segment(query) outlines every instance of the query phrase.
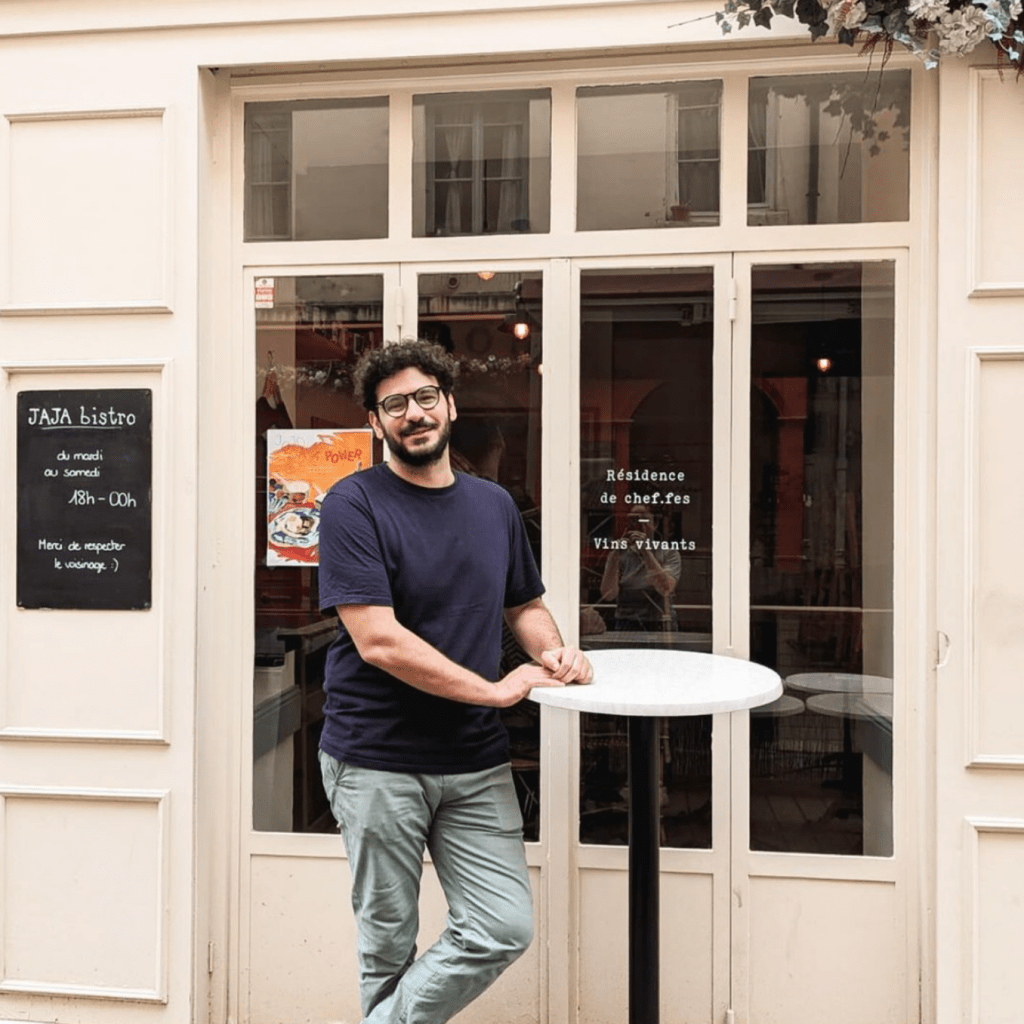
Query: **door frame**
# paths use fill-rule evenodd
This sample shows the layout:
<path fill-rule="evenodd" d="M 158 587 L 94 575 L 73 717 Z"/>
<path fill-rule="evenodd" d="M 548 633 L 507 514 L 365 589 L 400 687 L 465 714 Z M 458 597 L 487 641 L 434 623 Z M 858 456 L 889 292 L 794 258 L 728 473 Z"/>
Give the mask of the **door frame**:
<path fill-rule="evenodd" d="M 251 277 L 275 274 L 291 276 L 412 265 L 421 268 L 447 269 L 494 264 L 544 266 L 546 297 L 558 292 L 572 295 L 564 314 L 546 310 L 545 329 L 549 336 L 562 331 L 576 342 L 566 347 L 565 365 L 560 368 L 545 361 L 545 376 L 558 372 L 572 383 L 578 376 L 579 303 L 579 267 L 588 266 L 708 265 L 708 260 L 747 256 L 758 263 L 816 253 L 824 260 L 844 258 L 863 259 L 870 253 L 908 252 L 901 293 L 906 296 L 897 323 L 897 382 L 896 439 L 897 475 L 896 533 L 906 538 L 897 566 L 897 607 L 903 618 L 902 644 L 896 646 L 897 655 L 902 657 L 908 685 L 903 708 L 904 733 L 903 790 L 895 796 L 894 822 L 905 821 L 904 851 L 908 1006 L 921 1006 L 920 974 L 929 970 L 928 950 L 935 948 L 925 918 L 933 901 L 926 889 L 931 879 L 929 863 L 921 857 L 932 805 L 923 792 L 934 770 L 930 760 L 931 736 L 925 688 L 930 672 L 928 629 L 932 621 L 931 601 L 925 597 L 934 557 L 929 530 L 920 526 L 930 514 L 934 483 L 930 386 L 935 381 L 928 348 L 929 306 L 933 290 L 926 243 L 930 237 L 933 158 L 929 156 L 935 90 L 925 86 L 924 73 L 913 63 L 895 59 L 897 65 L 914 67 L 913 134 L 911 145 L 911 171 L 925 173 L 925 187 L 912 193 L 911 219 L 907 224 L 866 224 L 835 226 L 826 234 L 819 226 L 747 229 L 736 211 L 723 210 L 722 227 L 679 232 L 576 233 L 568 211 L 574 208 L 571 180 L 576 163 L 572 152 L 573 124 L 562 106 L 553 111 L 553 165 L 559 163 L 569 171 L 552 175 L 552 234 L 509 239 L 491 238 L 413 239 L 404 227 L 392 238 L 354 243 L 331 241 L 304 242 L 242 243 L 242 112 L 245 101 L 389 93 L 393 98 L 391 128 L 396 142 L 391 155 L 391 224 L 402 226 L 411 210 L 411 172 L 403 162 L 411 156 L 397 130 L 410 124 L 412 92 L 450 88 L 514 87 L 523 82 L 537 82 L 539 72 L 474 75 L 442 79 L 425 74 L 392 84 L 367 79 L 359 82 L 286 80 L 278 78 L 271 86 L 257 80 L 220 84 L 210 105 L 216 106 L 224 133 L 211 139 L 211 146 L 222 157 L 215 195 L 207 196 L 207 206 L 222 200 L 222 209 L 204 214 L 205 236 L 222 294 L 207 294 L 199 323 L 208 343 L 200 361 L 200 374 L 207 379 L 201 393 L 206 411 L 201 413 L 201 442 L 229 430 L 225 445 L 214 457 L 206 444 L 200 446 L 200 474 L 205 481 L 233 481 L 237 493 L 248 495 L 252 485 L 243 474 L 251 464 L 250 444 L 244 431 L 251 415 L 246 392 L 240 395 L 238 378 L 253 380 L 252 349 Z M 239 580 L 249 580 L 251 553 L 228 529 L 199 525 L 199 545 L 207 564 L 200 567 L 199 586 L 220 597 L 201 599 L 200 607 L 216 608 L 217 622 L 226 628 L 216 643 L 208 640 L 198 654 L 199 679 L 217 680 L 217 695 L 200 698 L 199 711 L 213 706 L 218 718 L 230 726 L 225 750 L 210 751 L 218 739 L 201 739 L 197 762 L 210 764 L 219 754 L 236 761 L 218 779 L 222 793 L 206 796 L 202 785 L 198 796 L 205 807 L 205 828 L 221 840 L 212 852 L 229 862 L 227 867 L 200 866 L 200 877 L 212 880 L 208 887 L 213 901 L 223 907 L 223 922 L 215 910 L 209 914 L 214 933 L 227 932 L 227 954 L 200 949 L 207 936 L 196 935 L 196 975 L 206 975 L 207 962 L 226 965 L 227 1014 L 245 1020 L 248 1000 L 241 937 L 249 923 L 242 885 L 243 866 L 248 878 L 243 831 L 251 796 L 251 735 L 247 740 L 248 721 L 235 725 L 234 712 L 221 706 L 252 692 L 245 675 L 252 656 L 251 605 L 225 607 L 223 601 L 235 602 Z M 568 1024 L 578 983 L 573 961 L 578 945 L 578 915 L 571 910 L 578 904 L 578 869 L 583 862 L 611 870 L 624 869 L 626 852 L 592 847 L 577 849 L 566 841 L 559 850 L 549 847 L 543 867 L 549 878 L 568 879 L 570 885 L 548 893 L 547 922 L 551 964 L 563 963 L 565 969 L 549 969 L 541 1004 L 552 1024 Z M 785 60 L 762 54 L 724 67 L 712 62 L 620 68 L 600 68 L 589 71 L 555 69 L 551 79 L 553 100 L 562 103 L 573 94 L 577 83 L 590 84 L 664 80 L 667 74 L 677 79 L 711 75 L 725 79 L 725 95 L 734 103 L 743 101 L 742 78 L 751 73 L 819 72 L 836 68 L 834 56 Z M 542 754 L 549 786 L 542 799 L 542 842 L 553 837 L 555 827 L 575 829 L 578 786 L 578 736 L 573 724 L 551 718 L 551 708 L 542 710 Z M 558 527 L 567 535 L 564 550 L 572 554 L 564 560 L 545 557 L 544 574 L 551 593 L 549 602 L 567 637 L 574 636 L 578 596 L 578 576 L 571 568 L 578 549 L 578 490 L 573 473 L 557 475 L 544 471 L 543 506 L 574 509 Z M 752 877 L 830 878 L 840 866 L 820 858 L 801 855 L 751 854 L 743 850 L 744 866 L 749 859 Z M 578 386 L 571 384 L 570 433 L 555 438 L 547 405 L 556 388 L 544 388 L 544 466 L 574 466 L 578 460 L 579 423 Z M 338 851 L 331 837 L 280 834 L 268 843 L 267 856 L 334 857 Z M 742 190 L 741 164 L 735 156 L 745 149 L 745 139 L 734 123 L 724 123 L 722 140 L 724 165 L 723 191 Z M 725 716 L 732 749 L 747 757 L 748 715 Z M 744 774 L 731 763 L 726 769 L 730 777 L 730 800 L 734 803 L 749 800 Z M 745 968 L 733 950 L 734 965 L 728 981 L 729 1005 L 735 1006 L 734 987 L 743 981 Z M 678 853 L 685 861 L 690 852 L 669 850 L 663 856 L 663 870 L 677 871 Z M 737 330 L 743 314 L 742 284 L 724 300 L 737 306 Z M 827 238 L 848 239 L 849 248 L 809 249 Z M 415 323 L 415 297 L 404 296 L 403 321 Z M 748 907 L 747 896 L 726 886 L 727 900 Z M 494 261 L 485 254 L 506 247 L 515 259 Z M 338 256 L 349 249 L 360 257 L 361 263 L 338 262 Z M 613 256 L 621 249 L 645 249 L 654 255 Z M 741 637 L 744 629 L 733 621 L 729 637 Z M 717 247 L 707 256 L 696 250 L 713 242 Z M 716 278 L 716 345 L 720 281 Z M 554 522 L 545 525 L 545 544 L 553 535 Z M 872 873 L 863 867 L 857 877 L 870 882 Z M 731 473 L 738 473 L 735 451 L 730 455 Z M 732 605 L 746 615 L 747 607 L 737 602 L 733 593 Z M 553 780 L 560 776 L 566 780 L 564 787 L 553 787 Z M 739 866 L 730 866 L 731 877 L 739 877 Z M 216 242 L 209 235 L 214 225 L 219 229 Z M 416 257 L 431 253 L 429 262 L 418 262 Z M 450 254 L 451 260 L 438 260 L 436 253 Z M 845 65 L 856 69 L 861 63 L 850 59 Z M 721 735 L 724 727 L 715 722 L 715 735 Z M 864 248 L 879 244 L 902 248 Z M 927 424 L 927 429 L 912 429 L 913 424 Z M 716 974 L 716 994 L 723 984 Z M 212 824 L 219 812 L 225 820 Z M 741 395 L 740 411 L 748 399 Z M 730 643 L 735 654 L 743 651 Z M 221 243 L 223 236 L 236 241 Z M 716 1017 L 720 1004 L 716 995 Z"/>
<path fill-rule="evenodd" d="M 896 263 L 896 367 L 907 365 L 907 250 L 886 248 L 603 258 L 247 266 L 241 274 L 243 296 L 252 296 L 255 277 L 381 274 L 384 282 L 385 337 L 407 337 L 417 314 L 416 274 L 425 273 L 528 269 L 543 273 L 545 335 L 571 341 L 545 346 L 542 409 L 542 509 L 566 508 L 566 516 L 545 516 L 541 558 L 549 603 L 568 640 L 577 641 L 579 522 L 579 437 L 580 279 L 584 270 L 708 267 L 714 274 L 713 523 L 719 542 L 712 545 L 713 650 L 747 658 L 749 597 L 747 508 L 749 504 L 749 402 L 750 274 L 752 266 L 775 263 L 892 260 Z M 906 686 L 897 692 L 894 711 L 894 858 L 862 858 L 763 853 L 749 850 L 748 713 L 714 715 L 712 843 L 711 850 L 664 849 L 661 872 L 712 878 L 714 1020 L 732 1010 L 738 1023 L 746 1022 L 750 977 L 749 917 L 751 878 L 798 878 L 892 883 L 906 892 L 901 920 L 908 950 L 915 947 L 908 874 L 914 829 L 907 817 L 908 753 L 903 738 L 913 697 Z M 548 1021 L 568 1024 L 579 1001 L 581 931 L 580 872 L 626 870 L 627 849 L 580 844 L 578 838 L 579 738 L 576 720 L 546 707 L 542 711 L 541 842 L 528 844 L 528 862 L 541 872 L 540 944 L 549 951 L 538 982 Z M 254 832 L 246 821 L 252 804 L 252 770 L 241 772 L 236 953 L 241 974 L 238 992 L 240 1020 L 248 1014 L 249 913 L 253 856 L 344 859 L 336 836 Z M 897 378 L 895 416 L 896 499 L 895 630 L 896 673 L 911 679 L 904 608 L 910 552 L 900 550 L 911 508 L 906 461 L 911 444 L 908 415 Z M 255 309 L 248 300 L 242 316 L 240 362 L 243 376 L 255 381 Z M 251 765 L 251 731 L 243 731 L 242 764 Z M 252 687 L 244 687 L 243 720 L 252 720 Z M 235 442 L 243 465 L 251 462 L 248 443 Z M 238 512 L 252 524 L 251 494 Z M 252 661 L 252 636 L 248 636 L 246 664 Z M 252 615 L 251 593 L 242 607 Z"/>

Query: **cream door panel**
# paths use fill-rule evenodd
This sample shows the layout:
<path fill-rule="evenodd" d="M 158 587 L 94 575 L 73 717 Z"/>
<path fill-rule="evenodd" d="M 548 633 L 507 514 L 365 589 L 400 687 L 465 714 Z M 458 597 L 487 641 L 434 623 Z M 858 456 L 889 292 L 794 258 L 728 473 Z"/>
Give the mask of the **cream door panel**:
<path fill-rule="evenodd" d="M 302 856 L 253 857 L 250 883 L 255 897 L 249 914 L 249 1021 L 253 1024 L 278 1024 L 283 1020 L 360 1019 L 356 958 L 356 929 L 350 903 L 350 879 L 347 862 L 338 855 L 318 857 Z M 542 944 L 535 941 L 525 955 L 473 1004 L 473 1020 L 483 1024 L 507 1024 L 511 1007 L 527 1021 L 540 1019 L 538 977 L 541 973 Z M 426 949 L 445 927 L 446 902 L 429 862 L 424 873 L 420 904 L 419 950 Z M 535 894 L 535 919 L 540 915 L 537 891 L 541 869 L 531 866 L 530 875 Z"/>
<path fill-rule="evenodd" d="M 330 1013 L 341 1019 L 359 1020 L 359 999 L 355 958 L 356 930 L 349 899 L 349 876 L 347 863 L 340 858 L 299 856 L 253 857 L 249 874 L 252 898 L 247 917 L 249 959 L 243 974 L 248 977 L 249 1016 L 250 1024 L 278 1024 L 289 1019 L 299 1021 L 327 1019 Z"/>
<path fill-rule="evenodd" d="M 661 971 L 660 1004 L 663 1021 L 714 1021 L 714 955 L 715 875 L 695 873 L 663 873 L 661 879 Z M 580 872 L 579 1020 L 594 1024 L 619 1024 L 628 1017 L 628 930 L 627 926 L 628 882 L 625 872 L 587 869 Z"/>
<path fill-rule="evenodd" d="M 762 1024 L 784 1024 L 807 1019 L 808 1008 L 813 1006 L 813 1018 L 840 1024 L 904 1024 L 906 1017 L 904 936 L 896 903 L 898 896 L 894 883 L 850 880 L 763 877 L 750 880 L 750 987 L 749 1020 Z"/>

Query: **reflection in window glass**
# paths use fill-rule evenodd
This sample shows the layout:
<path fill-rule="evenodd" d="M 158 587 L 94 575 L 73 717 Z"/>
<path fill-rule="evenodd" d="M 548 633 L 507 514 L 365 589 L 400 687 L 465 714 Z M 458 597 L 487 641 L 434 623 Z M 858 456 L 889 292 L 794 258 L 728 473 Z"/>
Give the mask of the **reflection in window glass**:
<path fill-rule="evenodd" d="M 546 90 L 502 92 L 439 94 L 414 97 L 413 235 L 417 236 L 528 233 L 548 232 L 550 219 L 550 93 Z"/>
<path fill-rule="evenodd" d="M 319 100 L 245 104 L 245 241 L 380 238 L 388 235 L 388 100 L 384 97 L 352 100 Z"/>
<path fill-rule="evenodd" d="M 580 635 L 583 648 L 651 647 L 711 651 L 711 582 L 713 274 L 707 269 L 584 271 L 581 281 L 581 470 Z M 662 842 L 669 847 L 711 847 L 711 716 L 665 719 L 661 739 Z M 581 714 L 580 839 L 585 843 L 626 844 L 628 816 L 626 718 Z"/>
<path fill-rule="evenodd" d="M 419 276 L 419 336 L 442 344 L 460 363 L 455 395 L 458 415 L 452 427 L 451 454 L 456 471 L 489 478 L 509 490 L 521 512 L 536 562 L 541 565 L 541 442 L 542 278 L 539 272 L 430 274 Z M 540 735 L 539 706 L 526 700 L 501 713 L 510 737 L 511 766 L 524 821 L 524 836 L 529 842 L 539 839 L 540 805 Z M 501 670 L 503 674 L 530 660 L 504 626 Z"/>
<path fill-rule="evenodd" d="M 751 493 L 750 560 L 751 660 L 773 667 L 782 675 L 786 689 L 780 701 L 751 713 L 751 848 L 806 853 L 888 856 L 892 854 L 893 558 L 893 400 L 894 276 L 893 263 L 755 266 L 752 286 Z"/>
<path fill-rule="evenodd" d="M 380 460 L 379 444 L 369 449 L 366 412 L 351 394 L 351 369 L 364 350 L 382 345 L 383 278 L 370 276 L 282 277 L 260 280 L 256 327 L 256 459 L 255 644 L 253 748 L 253 828 L 260 831 L 332 832 L 337 829 L 323 790 L 317 754 L 323 719 L 323 672 L 327 649 L 336 634 L 337 618 L 319 613 L 315 541 L 320 499 L 338 477 L 357 470 L 369 451 L 373 461 Z M 311 446 L 326 445 L 326 458 L 295 458 L 288 445 Z M 268 473 L 268 452 L 281 453 Z"/>
<path fill-rule="evenodd" d="M 721 81 L 708 81 L 640 86 L 579 88 L 577 95 L 578 196 L 577 201 L 577 226 L 579 230 L 673 227 L 719 224 L 719 210 Z"/>
<path fill-rule="evenodd" d="M 749 89 L 748 154 L 748 223 L 752 225 L 779 224 L 820 224 L 903 221 L 909 218 L 910 71 L 900 70 L 868 75 L 857 73 L 752 78 Z"/>

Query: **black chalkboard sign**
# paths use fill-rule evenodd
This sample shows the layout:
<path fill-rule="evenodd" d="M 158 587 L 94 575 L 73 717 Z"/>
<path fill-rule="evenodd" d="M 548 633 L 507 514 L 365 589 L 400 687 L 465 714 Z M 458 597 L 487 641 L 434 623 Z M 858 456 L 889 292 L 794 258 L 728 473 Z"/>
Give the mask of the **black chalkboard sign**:
<path fill-rule="evenodd" d="M 152 391 L 145 389 L 23 391 L 18 394 L 17 425 L 17 605 L 29 609 L 145 609 L 151 606 L 152 528 Z"/>

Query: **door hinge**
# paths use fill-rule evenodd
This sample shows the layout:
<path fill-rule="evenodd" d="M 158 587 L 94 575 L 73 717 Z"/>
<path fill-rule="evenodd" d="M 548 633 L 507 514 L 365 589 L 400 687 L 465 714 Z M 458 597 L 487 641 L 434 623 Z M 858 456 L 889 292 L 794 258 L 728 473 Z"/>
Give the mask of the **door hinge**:
<path fill-rule="evenodd" d="M 207 961 L 208 974 L 212 975 L 214 973 L 215 965 L 215 944 L 211 940 L 208 944 L 208 963 Z"/>
<path fill-rule="evenodd" d="M 735 1012 L 732 1008 L 725 1010 L 724 1024 L 735 1024 Z"/>
<path fill-rule="evenodd" d="M 397 327 L 400 329 L 404 326 L 404 297 L 402 287 L 396 287 L 395 292 L 395 318 Z"/>
<path fill-rule="evenodd" d="M 935 664 L 937 669 L 941 669 L 945 667 L 949 660 L 951 644 L 949 636 L 944 631 L 938 631 L 936 638 L 936 660 Z"/>
<path fill-rule="evenodd" d="M 734 278 L 730 278 L 728 289 L 728 315 L 730 322 L 734 322 L 737 318 L 738 290 L 738 281 Z"/>

